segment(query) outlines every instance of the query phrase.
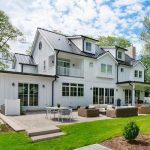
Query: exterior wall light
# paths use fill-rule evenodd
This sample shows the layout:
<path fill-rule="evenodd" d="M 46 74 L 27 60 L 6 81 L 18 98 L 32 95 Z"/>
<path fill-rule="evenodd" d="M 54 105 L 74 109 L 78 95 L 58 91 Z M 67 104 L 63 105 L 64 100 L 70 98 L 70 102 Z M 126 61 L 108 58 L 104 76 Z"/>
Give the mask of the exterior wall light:
<path fill-rule="evenodd" d="M 15 85 L 14 81 L 12 84 L 13 88 Z"/>
<path fill-rule="evenodd" d="M 43 83 L 42 87 L 45 88 L 45 85 Z"/>

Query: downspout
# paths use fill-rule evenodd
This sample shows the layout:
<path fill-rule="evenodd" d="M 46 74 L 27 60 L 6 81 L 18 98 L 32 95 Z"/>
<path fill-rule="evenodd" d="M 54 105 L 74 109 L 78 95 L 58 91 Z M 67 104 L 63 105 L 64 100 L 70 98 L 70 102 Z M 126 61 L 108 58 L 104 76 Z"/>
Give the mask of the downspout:
<path fill-rule="evenodd" d="M 56 77 L 57 73 L 57 58 L 59 51 L 57 51 L 56 56 L 56 73 L 55 78 L 52 82 L 52 106 L 54 106 L 54 83 L 57 79 L 57 75 Z"/>

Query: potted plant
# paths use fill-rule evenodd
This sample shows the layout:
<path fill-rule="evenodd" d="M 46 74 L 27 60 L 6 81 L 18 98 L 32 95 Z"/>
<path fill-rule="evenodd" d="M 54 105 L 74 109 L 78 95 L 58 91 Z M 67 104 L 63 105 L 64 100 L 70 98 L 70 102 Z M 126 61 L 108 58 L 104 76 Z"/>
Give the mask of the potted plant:
<path fill-rule="evenodd" d="M 60 108 L 60 104 L 58 102 L 57 107 Z"/>

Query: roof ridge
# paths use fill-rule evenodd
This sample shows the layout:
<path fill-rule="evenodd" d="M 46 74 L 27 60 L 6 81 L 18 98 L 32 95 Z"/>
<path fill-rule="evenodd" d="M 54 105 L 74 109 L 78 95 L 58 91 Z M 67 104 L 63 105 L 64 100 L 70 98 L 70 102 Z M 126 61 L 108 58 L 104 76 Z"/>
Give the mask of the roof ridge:
<path fill-rule="evenodd" d="M 33 57 L 31 55 L 27 54 L 17 53 L 13 53 L 15 54 L 28 56 Z"/>
<path fill-rule="evenodd" d="M 43 28 L 38 27 L 37 29 L 39 29 L 49 32 L 53 33 L 67 37 L 67 35 L 55 32 L 55 31 L 48 30 Z"/>

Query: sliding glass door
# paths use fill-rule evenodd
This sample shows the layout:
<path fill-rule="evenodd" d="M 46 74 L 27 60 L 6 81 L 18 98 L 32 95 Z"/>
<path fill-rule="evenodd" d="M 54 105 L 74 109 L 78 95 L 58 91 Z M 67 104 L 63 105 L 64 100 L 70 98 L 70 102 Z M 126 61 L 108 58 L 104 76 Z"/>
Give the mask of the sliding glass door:
<path fill-rule="evenodd" d="M 94 87 L 93 90 L 93 104 L 114 104 L 114 89 L 106 88 L 100 88 Z"/>
<path fill-rule="evenodd" d="M 18 97 L 21 101 L 23 106 L 38 106 L 38 84 L 31 84 L 23 83 L 19 83 L 18 88 Z"/>

